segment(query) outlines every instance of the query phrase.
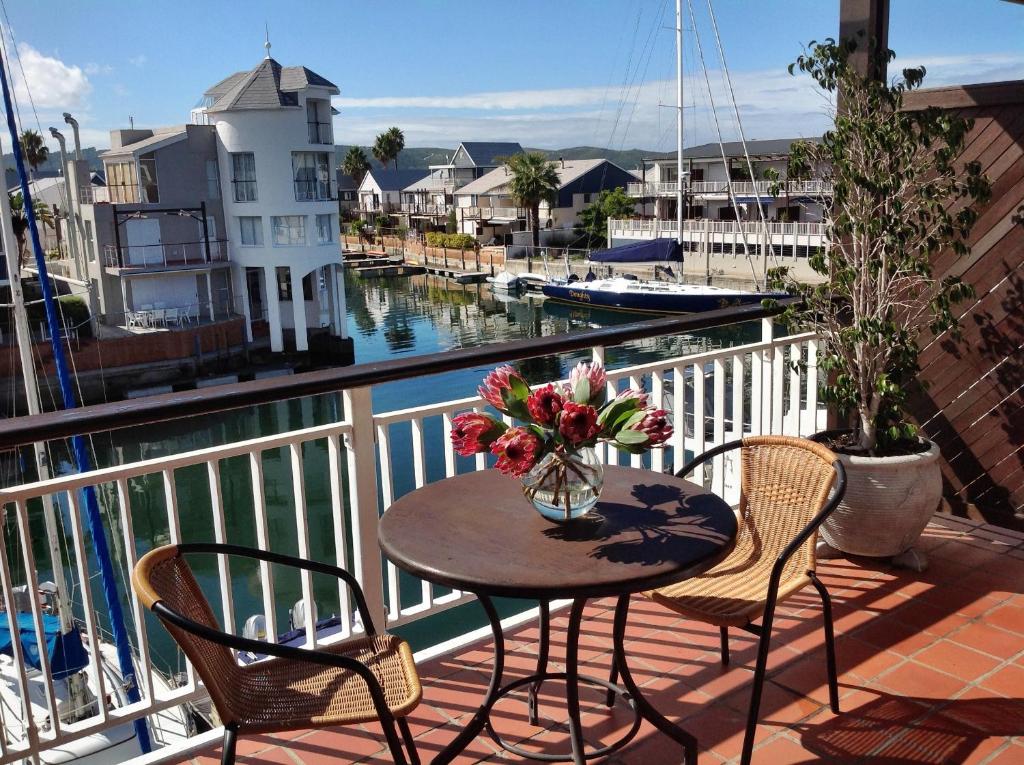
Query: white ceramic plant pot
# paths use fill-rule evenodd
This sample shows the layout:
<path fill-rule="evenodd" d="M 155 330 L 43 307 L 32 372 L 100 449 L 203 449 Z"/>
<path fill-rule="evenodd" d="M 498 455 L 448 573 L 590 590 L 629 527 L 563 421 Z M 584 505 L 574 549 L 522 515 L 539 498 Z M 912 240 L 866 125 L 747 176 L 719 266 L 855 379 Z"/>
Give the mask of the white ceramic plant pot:
<path fill-rule="evenodd" d="M 829 545 L 847 554 L 875 557 L 889 557 L 899 555 L 914 545 L 937 508 L 941 497 L 942 483 L 938 460 L 940 452 L 936 444 L 928 440 L 929 450 L 917 454 L 887 457 L 873 457 L 838 455 L 847 471 L 847 487 L 844 499 L 820 529 L 820 537 Z"/>

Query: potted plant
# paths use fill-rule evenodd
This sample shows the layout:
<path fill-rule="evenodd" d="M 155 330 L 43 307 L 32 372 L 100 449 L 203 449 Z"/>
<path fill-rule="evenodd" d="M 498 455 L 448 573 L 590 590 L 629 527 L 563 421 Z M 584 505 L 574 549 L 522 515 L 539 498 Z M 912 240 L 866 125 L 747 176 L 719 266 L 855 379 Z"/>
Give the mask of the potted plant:
<path fill-rule="evenodd" d="M 841 99 L 833 127 L 817 142 L 797 142 L 790 151 L 790 173 L 796 176 L 815 171 L 832 184 L 832 196 L 824 205 L 823 219 L 828 237 L 828 251 L 811 254 L 809 264 L 824 280 L 815 285 L 793 283 L 785 269 L 773 269 L 770 282 L 803 295 L 804 305 L 788 309 L 782 318 L 791 328 L 814 331 L 824 340 L 818 363 L 823 374 L 822 399 L 850 421 L 849 431 L 821 434 L 847 465 L 848 485 L 844 501 L 820 530 L 823 541 L 842 552 L 878 557 L 897 556 L 911 549 L 941 500 L 941 479 L 938 446 L 920 435 L 904 408 L 917 371 L 921 334 L 957 336 L 958 324 L 954 306 L 974 291 L 956 277 L 934 278 L 931 259 L 942 250 L 967 254 L 967 238 L 977 217 L 973 204 L 987 200 L 990 190 L 978 163 L 958 161 L 972 122 L 935 108 L 912 111 L 902 109 L 904 94 L 921 86 L 925 68 L 906 69 L 890 82 L 863 77 L 850 64 L 854 41 L 814 43 L 789 67 L 809 75 L 827 95 Z M 875 52 L 879 64 L 893 60 L 892 51 Z M 911 555 L 909 565 L 924 566 L 923 557 Z"/>
<path fill-rule="evenodd" d="M 521 478 L 525 495 L 543 517 L 560 523 L 583 517 L 597 504 L 603 485 L 603 469 L 594 448 L 600 441 L 630 454 L 641 454 L 668 441 L 673 431 L 666 412 L 649 405 L 646 393 L 629 388 L 608 400 L 605 370 L 600 363 L 580 363 L 571 373 L 568 384 L 550 383 L 531 390 L 522 376 L 510 366 L 501 366 L 487 375 L 478 391 L 483 399 L 503 415 L 520 420 L 522 425 L 511 426 L 487 413 L 467 412 L 452 418 L 451 442 L 461 457 L 489 452 L 496 457 L 495 468 L 510 477 Z"/>

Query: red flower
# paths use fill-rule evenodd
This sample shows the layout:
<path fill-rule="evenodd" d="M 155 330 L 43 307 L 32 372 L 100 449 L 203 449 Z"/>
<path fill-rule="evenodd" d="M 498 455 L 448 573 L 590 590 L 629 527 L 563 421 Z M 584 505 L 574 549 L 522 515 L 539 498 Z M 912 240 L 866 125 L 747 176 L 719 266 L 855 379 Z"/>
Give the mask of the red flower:
<path fill-rule="evenodd" d="M 491 445 L 500 435 L 505 426 L 488 415 L 474 412 L 470 412 L 454 416 L 452 423 L 451 440 L 457 453 L 462 456 L 468 456 L 488 450 Z"/>
<path fill-rule="evenodd" d="M 564 404 L 564 399 L 551 383 L 532 392 L 526 403 L 529 413 L 537 424 L 544 426 L 549 426 L 553 425 L 558 415 L 562 411 Z"/>
<path fill-rule="evenodd" d="M 526 386 L 525 380 L 508 364 L 495 369 L 485 377 L 483 383 L 478 389 L 479 395 L 490 404 L 503 413 L 509 413 L 502 395 L 503 391 L 512 389 L 512 380 L 518 380 L 522 385 Z"/>
<path fill-rule="evenodd" d="M 606 398 L 606 374 L 602 364 L 598 360 L 588 363 L 580 362 L 570 373 L 568 384 L 568 398 L 573 399 L 578 382 L 582 379 L 586 379 L 588 383 L 589 395 L 588 400 L 576 402 L 582 404 L 590 404 L 596 406 L 603 404 Z"/>
<path fill-rule="evenodd" d="M 559 418 L 559 431 L 569 444 L 575 446 L 594 438 L 600 431 L 601 427 L 597 424 L 598 412 L 594 407 L 587 405 L 582 405 L 567 401 Z"/>
<path fill-rule="evenodd" d="M 536 462 L 541 443 L 539 438 L 522 427 L 514 427 L 505 431 L 490 447 L 490 452 L 498 457 L 495 467 L 504 474 L 513 477 L 521 477 L 530 471 Z"/>
<path fill-rule="evenodd" d="M 662 444 L 669 440 L 673 433 L 673 428 L 668 419 L 668 413 L 661 409 L 655 409 L 647 412 L 642 420 L 629 429 L 647 434 L 648 438 L 648 445 L 653 446 Z"/>

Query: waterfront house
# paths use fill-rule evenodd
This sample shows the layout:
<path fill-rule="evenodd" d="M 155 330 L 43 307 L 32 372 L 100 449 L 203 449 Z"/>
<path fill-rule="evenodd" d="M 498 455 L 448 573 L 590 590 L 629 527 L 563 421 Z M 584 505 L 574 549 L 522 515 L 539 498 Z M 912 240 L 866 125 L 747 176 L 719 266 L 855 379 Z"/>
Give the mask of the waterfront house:
<path fill-rule="evenodd" d="M 429 174 L 423 168 L 415 169 L 374 168 L 367 172 L 357 190 L 357 210 L 364 220 L 372 222 L 380 215 L 386 216 L 400 211 L 400 200 L 403 189 L 425 178 Z"/>
<path fill-rule="evenodd" d="M 824 230 L 821 224 L 822 203 L 831 193 L 830 185 L 819 177 L 787 179 L 788 154 L 794 139 L 747 141 L 745 150 L 741 142 L 710 143 L 684 149 L 684 172 L 683 248 L 691 254 L 686 266 L 695 273 L 744 278 L 749 275 L 751 261 L 759 275 L 775 264 L 794 266 L 800 278 L 813 280 L 817 277 L 807 266 L 807 256 L 824 246 Z M 676 156 L 645 160 L 638 171 L 639 179 L 628 185 L 628 193 L 638 200 L 641 215 L 626 220 L 614 219 L 608 222 L 608 240 L 612 247 L 660 237 L 677 237 L 677 201 L 679 168 Z M 766 176 L 768 169 L 777 172 L 781 180 L 778 191 Z M 762 223 L 759 203 L 765 219 Z"/>
<path fill-rule="evenodd" d="M 429 165 L 430 174 L 402 190 L 401 212 L 410 228 L 426 231 L 443 226 L 454 203 L 454 195 L 459 189 L 500 166 L 506 158 L 524 152 L 519 142 L 461 142 L 453 154 L 442 164 Z"/>
<path fill-rule="evenodd" d="M 542 201 L 540 208 L 541 244 L 566 245 L 575 238 L 572 231 L 580 212 L 603 191 L 626 186 L 637 179 L 635 175 L 608 160 L 596 159 L 553 160 L 553 164 L 559 177 L 559 186 L 556 203 L 552 206 Z M 529 237 L 515 237 L 516 232 L 525 232 L 528 226 L 526 209 L 517 206 L 509 191 L 510 171 L 503 165 L 455 191 L 455 203 L 460 232 L 476 236 L 479 241 L 484 242 L 508 237 L 518 244 L 528 244 Z"/>

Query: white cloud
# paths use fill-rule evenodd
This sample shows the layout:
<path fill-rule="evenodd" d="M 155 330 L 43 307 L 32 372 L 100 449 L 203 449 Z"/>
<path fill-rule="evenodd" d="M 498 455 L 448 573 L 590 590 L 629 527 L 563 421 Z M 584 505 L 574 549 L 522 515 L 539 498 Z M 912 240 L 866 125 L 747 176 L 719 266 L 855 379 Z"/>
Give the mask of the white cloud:
<path fill-rule="evenodd" d="M 108 75 L 113 73 L 113 67 L 108 64 L 101 64 L 94 62 L 89 62 L 84 66 L 84 70 L 87 75 Z"/>
<path fill-rule="evenodd" d="M 146 54 L 141 54 L 129 58 L 128 61 L 132 66 L 138 67 L 142 67 L 148 60 Z"/>
<path fill-rule="evenodd" d="M 15 94 L 20 103 L 26 106 L 29 102 L 29 93 L 37 108 L 69 109 L 81 106 L 91 90 L 91 85 L 85 72 L 80 67 L 67 64 L 57 58 L 45 55 L 26 43 L 19 43 L 18 50 L 21 66 L 13 65 L 14 74 L 13 78 Z"/>
<path fill-rule="evenodd" d="M 396 123 L 404 130 L 408 145 L 449 146 L 460 140 L 517 140 L 528 146 L 551 148 L 587 145 L 617 149 L 639 147 L 650 150 L 672 150 L 675 139 L 674 81 L 653 81 L 629 89 L 594 87 L 489 91 L 449 95 L 349 97 L 333 99 L 343 114 L 337 118 L 335 132 L 339 142 L 369 144 L 380 131 Z M 819 135 L 828 127 L 831 104 L 805 75 L 793 76 L 782 70 L 732 72 L 733 89 L 748 140 Z M 925 65 L 927 86 L 1024 78 L 1024 52 L 970 55 L 903 57 L 890 65 L 890 75 L 897 75 L 903 66 Z M 686 95 L 685 131 L 687 145 L 717 141 L 718 137 L 703 72 L 687 76 L 684 83 Z M 727 89 L 718 69 L 708 73 L 724 141 L 739 138 Z"/>

